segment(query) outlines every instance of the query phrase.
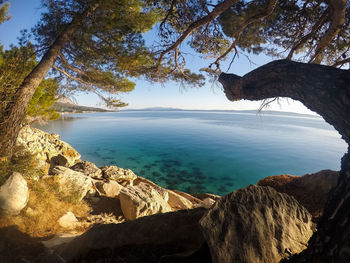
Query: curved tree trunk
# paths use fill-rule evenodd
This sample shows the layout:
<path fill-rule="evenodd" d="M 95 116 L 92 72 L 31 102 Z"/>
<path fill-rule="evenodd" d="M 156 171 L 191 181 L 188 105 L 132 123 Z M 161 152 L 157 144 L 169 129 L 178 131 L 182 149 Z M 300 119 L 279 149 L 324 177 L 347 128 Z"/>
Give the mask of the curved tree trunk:
<path fill-rule="evenodd" d="M 279 60 L 267 64 L 241 77 L 233 74 L 222 73 L 219 78 L 228 99 L 233 101 L 242 99 L 255 100 L 278 97 L 288 97 L 300 101 L 310 109 L 318 113 L 339 132 L 345 141 L 350 145 L 350 71 L 342 70 L 326 66 L 293 62 L 288 60 Z M 340 175 L 337 186 L 330 193 L 323 216 L 318 225 L 318 230 L 310 240 L 308 248 L 300 254 L 293 257 L 289 262 L 338 262 L 349 262 L 350 254 L 350 146 L 343 158 Z"/>
<path fill-rule="evenodd" d="M 65 29 L 61 32 L 37 65 L 23 81 L 16 91 L 13 97 L 8 104 L 5 110 L 0 117 L 0 161 L 5 161 L 12 157 L 13 151 L 23 119 L 24 120 L 29 103 L 37 88 L 48 72 L 53 65 L 59 54 L 64 46 L 69 40 L 70 35 L 74 33 L 87 15 L 98 7 L 99 3 L 97 0 L 93 5 L 89 7 L 83 12 L 75 16 L 71 23 L 67 25 Z"/>
<path fill-rule="evenodd" d="M 25 118 L 27 109 L 31 99 L 34 94 L 36 89 L 44 78 L 52 66 L 61 50 L 69 38 L 70 34 L 74 32 L 75 26 L 69 25 L 63 33 L 56 39 L 39 63 L 23 81 L 21 85 L 17 90 L 13 98 L 6 107 L 5 111 L 1 117 L 0 132 L 0 157 L 7 159 L 12 156 L 12 152 L 23 120 Z"/>

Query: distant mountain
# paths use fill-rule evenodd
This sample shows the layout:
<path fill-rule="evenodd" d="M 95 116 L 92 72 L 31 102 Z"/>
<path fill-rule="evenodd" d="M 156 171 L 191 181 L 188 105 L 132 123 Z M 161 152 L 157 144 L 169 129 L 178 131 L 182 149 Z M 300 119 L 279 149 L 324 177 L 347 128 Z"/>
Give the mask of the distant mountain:
<path fill-rule="evenodd" d="M 76 103 L 74 103 L 71 99 L 66 96 L 63 96 L 61 97 L 55 102 L 60 103 L 67 104 L 76 105 Z"/>
<path fill-rule="evenodd" d="M 136 109 L 124 109 L 121 111 L 183 111 L 183 109 L 167 107 L 148 107 L 150 108 Z"/>
<path fill-rule="evenodd" d="M 55 108 L 57 112 L 61 113 L 64 112 L 74 113 L 91 112 L 113 112 L 112 110 L 108 110 L 94 107 L 82 106 L 77 105 L 72 102 L 73 101 L 65 103 L 56 101 L 52 108 Z"/>
<path fill-rule="evenodd" d="M 210 112 L 221 112 L 226 113 L 224 112 L 230 113 L 228 112 L 237 113 L 248 113 L 252 114 L 271 115 L 292 116 L 301 117 L 320 117 L 317 115 L 305 114 L 292 112 L 274 111 L 264 111 L 259 112 L 258 109 L 254 110 L 189 110 L 177 108 L 165 107 L 149 107 L 151 108 L 137 109 L 124 109 L 120 111 L 189 111 Z"/>

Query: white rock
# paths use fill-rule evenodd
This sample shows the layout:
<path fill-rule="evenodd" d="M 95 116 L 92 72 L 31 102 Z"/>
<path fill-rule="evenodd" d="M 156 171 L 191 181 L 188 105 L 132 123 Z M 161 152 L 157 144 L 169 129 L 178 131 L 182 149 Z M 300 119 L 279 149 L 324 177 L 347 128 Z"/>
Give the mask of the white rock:
<path fill-rule="evenodd" d="M 41 166 L 43 166 L 50 163 L 52 157 L 56 156 L 61 155 L 67 159 L 67 165 L 71 166 L 75 164 L 81 157 L 79 153 L 72 147 L 67 143 L 59 140 L 59 135 L 55 134 L 50 134 L 35 128 L 28 126 L 24 126 L 20 131 L 17 140 L 17 145 L 22 146 L 28 151 L 35 156 Z"/>
<path fill-rule="evenodd" d="M 91 178 L 87 176 L 80 172 L 77 172 L 65 167 L 61 166 L 57 166 L 53 168 L 52 172 L 56 177 L 60 187 L 60 191 L 61 191 L 68 195 L 75 196 L 78 200 L 76 201 L 81 201 L 85 197 L 88 192 L 93 191 L 93 187 Z"/>
<path fill-rule="evenodd" d="M 113 198 L 119 196 L 122 186 L 120 185 L 115 181 L 112 181 L 112 180 L 108 182 L 97 182 L 95 183 L 96 187 L 101 194 L 105 196 Z"/>
<path fill-rule="evenodd" d="M 138 186 L 128 186 L 122 189 L 120 193 L 120 201 L 122 210 L 125 218 L 131 220 L 135 219 L 139 217 L 150 215 L 158 213 L 163 213 L 168 212 L 172 210 L 166 200 L 150 185 L 141 182 Z"/>
<path fill-rule="evenodd" d="M 168 203 L 174 211 L 175 210 L 192 209 L 194 206 L 191 201 L 176 193 L 174 191 L 168 190 L 168 191 L 169 196 Z"/>
<path fill-rule="evenodd" d="M 8 179 L 5 184 L 0 187 L 0 208 L 8 214 L 13 215 L 18 215 L 22 209 L 26 206 L 29 198 L 29 193 L 27 183 L 20 173 L 14 172 Z"/>
<path fill-rule="evenodd" d="M 124 186 L 131 185 L 132 187 L 133 183 L 133 181 L 138 177 L 129 169 L 125 169 L 115 166 L 104 166 L 106 167 L 101 167 L 103 177 L 107 179 L 111 179 L 116 181 L 120 184 Z"/>
<path fill-rule="evenodd" d="M 72 229 L 76 228 L 79 224 L 78 220 L 72 212 L 67 212 L 66 214 L 59 218 L 58 222 L 61 227 L 68 229 Z"/>

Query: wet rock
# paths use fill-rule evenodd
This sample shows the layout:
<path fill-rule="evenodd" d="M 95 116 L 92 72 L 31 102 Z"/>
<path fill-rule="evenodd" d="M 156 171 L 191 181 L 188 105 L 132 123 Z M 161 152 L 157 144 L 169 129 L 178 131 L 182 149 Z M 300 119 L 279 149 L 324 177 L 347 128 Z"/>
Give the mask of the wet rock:
<path fill-rule="evenodd" d="M 60 191 L 71 197 L 77 201 L 81 201 L 86 195 L 89 191 L 93 191 L 93 187 L 91 178 L 87 176 L 82 173 L 74 171 L 68 168 L 61 166 L 57 166 L 52 169 L 52 173 L 55 177 L 55 181 L 57 181 L 60 187 Z"/>
<path fill-rule="evenodd" d="M 205 238 L 210 248 L 213 262 L 228 263 L 234 262 L 257 263 L 263 262 L 276 263 L 292 254 L 300 252 L 306 248 L 308 241 L 312 234 L 312 223 L 310 213 L 292 197 L 286 194 L 280 193 L 270 187 L 264 187 L 251 185 L 245 188 L 235 191 L 223 197 L 209 210 L 208 214 L 203 217 L 200 222 Z"/>
<path fill-rule="evenodd" d="M 157 190 L 148 184 L 141 183 L 136 186 L 128 186 L 123 188 L 120 193 L 120 198 L 121 208 L 126 219 L 131 220 L 135 219 L 139 217 L 150 215 L 158 213 L 163 213 L 171 211 L 171 208 L 165 199 L 161 196 Z"/>
<path fill-rule="evenodd" d="M 29 198 L 29 193 L 27 183 L 20 173 L 14 172 L 6 181 L 0 188 L 0 209 L 6 213 L 12 215 L 18 215 L 22 209 L 26 206 Z"/>
<path fill-rule="evenodd" d="M 72 170 L 80 172 L 90 177 L 100 179 L 102 178 L 102 171 L 93 163 L 87 161 L 83 161 L 83 162 L 76 163 L 76 164 L 69 168 L 73 169 Z"/>
<path fill-rule="evenodd" d="M 129 169 L 125 169 L 115 166 L 103 166 L 105 167 L 101 167 L 102 173 L 103 178 L 108 179 L 114 180 L 118 182 L 120 184 L 124 186 L 129 185 L 133 186 L 133 181 L 138 177 Z"/>
<path fill-rule="evenodd" d="M 263 186 L 270 186 L 279 192 L 288 194 L 292 196 L 302 204 L 313 216 L 313 218 L 317 220 L 322 214 L 325 206 L 329 191 L 336 185 L 338 180 L 339 172 L 328 170 L 323 170 L 313 174 L 307 174 L 303 176 L 282 175 L 272 176 L 267 177 L 259 181 L 257 184 Z"/>
<path fill-rule="evenodd" d="M 116 182 L 111 180 L 112 181 L 106 182 L 96 182 L 95 185 L 97 189 L 101 195 L 113 198 L 119 196 L 122 186 L 120 185 Z"/>
<path fill-rule="evenodd" d="M 61 248 L 56 252 L 68 262 L 163 262 L 164 256 L 167 256 L 190 251 L 194 251 L 202 247 L 204 240 L 203 236 L 199 228 L 198 221 L 203 215 L 206 209 L 200 208 L 199 209 L 187 210 L 149 216 L 119 224 L 100 225 L 94 227 Z M 201 261 L 197 261 L 193 260 L 189 261 L 182 260 L 177 262 L 201 262 L 206 263 L 211 258 L 206 255 L 206 258 Z"/>

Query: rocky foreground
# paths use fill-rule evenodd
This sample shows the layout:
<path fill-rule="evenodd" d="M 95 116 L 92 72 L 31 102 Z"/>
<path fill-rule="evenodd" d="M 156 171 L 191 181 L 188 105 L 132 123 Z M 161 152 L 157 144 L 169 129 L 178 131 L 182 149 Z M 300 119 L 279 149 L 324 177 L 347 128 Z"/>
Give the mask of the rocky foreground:
<path fill-rule="evenodd" d="M 22 129 L 17 143 L 36 157 L 36 165 L 45 172 L 35 180 L 43 181 L 47 180 L 57 183 L 59 193 L 77 203 L 88 202 L 90 209 L 89 215 L 80 218 L 71 211 L 59 211 L 56 235 L 42 240 L 34 239 L 12 227 L 0 230 L 0 262 L 240 262 L 278 262 L 304 250 L 313 232 L 317 227 L 316 223 L 323 210 L 328 193 L 337 182 L 338 172 L 326 170 L 315 174 L 298 177 L 287 175 L 268 177 L 253 185 L 235 191 L 222 197 L 210 194 L 191 194 L 163 188 L 144 178 L 136 175 L 131 170 L 113 166 L 97 167 L 92 163 L 80 160 L 80 154 L 68 144 L 59 140 L 59 135 L 47 133 L 27 126 Z M 30 198 L 28 182 L 21 174 L 15 172 L 9 176 L 5 183 L 0 187 L 0 208 L 3 216 L 19 217 L 25 215 L 38 213 L 35 206 L 27 205 Z"/>

